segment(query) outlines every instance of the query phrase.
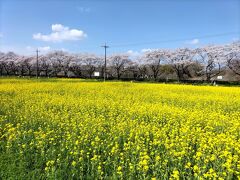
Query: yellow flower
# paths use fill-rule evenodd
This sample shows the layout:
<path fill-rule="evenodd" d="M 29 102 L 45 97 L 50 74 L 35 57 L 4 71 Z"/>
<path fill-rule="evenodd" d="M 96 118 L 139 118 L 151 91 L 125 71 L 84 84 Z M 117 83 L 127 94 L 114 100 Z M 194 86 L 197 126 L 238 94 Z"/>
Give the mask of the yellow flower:
<path fill-rule="evenodd" d="M 77 139 L 75 143 L 77 146 L 79 143 L 79 141 Z"/>
<path fill-rule="evenodd" d="M 72 161 L 72 166 L 76 166 L 77 162 L 76 164 L 76 161 Z"/>
<path fill-rule="evenodd" d="M 200 171 L 198 166 L 196 165 L 194 165 L 193 168 L 194 172 L 197 173 Z"/>
<path fill-rule="evenodd" d="M 157 161 L 159 161 L 160 160 L 160 156 L 158 154 L 155 159 Z"/>
<path fill-rule="evenodd" d="M 69 177 L 76 178 L 87 172 L 89 176 L 95 179 L 104 179 L 103 174 L 110 175 L 120 179 L 128 179 L 137 175 L 137 178 L 155 179 L 160 172 L 166 175 L 165 179 L 222 179 L 229 179 L 240 175 L 240 149 L 239 140 L 240 114 L 239 110 L 240 104 L 240 92 L 238 87 L 221 87 L 162 84 L 111 82 L 104 83 L 95 81 L 90 83 L 82 79 L 54 79 L 0 78 L 0 106 L 1 110 L 0 121 L 0 134 L 1 150 L 9 155 L 10 160 L 3 172 L 7 172 L 13 161 L 12 157 L 19 157 L 20 161 L 26 157 L 31 161 L 39 161 L 33 164 L 29 171 L 33 170 L 42 166 L 45 170 L 41 176 L 51 179 L 61 166 L 61 173 L 69 173 Z M 185 167 L 185 171 L 181 174 L 179 167 Z M 71 167 L 66 167 L 69 162 Z M 169 170 L 173 170 L 168 175 Z"/>
<path fill-rule="evenodd" d="M 122 167 L 120 166 L 118 166 L 117 170 L 117 174 L 122 175 Z"/>
<path fill-rule="evenodd" d="M 191 163 L 189 161 L 185 166 L 185 168 L 190 168 L 191 167 Z"/>
<path fill-rule="evenodd" d="M 121 171 L 122 169 L 122 167 L 120 165 L 117 169 L 117 171 Z"/>
<path fill-rule="evenodd" d="M 179 179 L 179 171 L 178 170 L 174 170 L 172 174 L 172 177 L 175 179 Z"/>

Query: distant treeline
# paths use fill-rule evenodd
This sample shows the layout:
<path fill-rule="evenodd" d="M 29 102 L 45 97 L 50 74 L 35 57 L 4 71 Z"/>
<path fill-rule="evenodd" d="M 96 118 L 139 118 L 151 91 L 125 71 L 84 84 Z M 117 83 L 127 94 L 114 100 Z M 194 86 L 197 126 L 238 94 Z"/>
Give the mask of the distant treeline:
<path fill-rule="evenodd" d="M 115 54 L 107 57 L 106 76 L 107 79 L 135 80 L 142 81 L 155 81 L 168 82 L 172 81 L 191 82 L 212 82 L 217 80 L 222 82 L 240 81 L 240 45 L 239 41 L 234 43 L 220 46 L 210 46 L 194 49 L 183 48 L 174 50 L 157 49 L 149 50 L 136 57 L 132 58 L 129 54 Z M 105 68 L 104 57 L 93 54 L 74 54 L 61 51 L 54 51 L 44 55 L 36 56 L 24 56 L 18 55 L 13 52 L 4 53 L 0 51 L 0 76 L 23 76 L 58 77 L 98 78 L 99 79 L 103 78 Z"/>

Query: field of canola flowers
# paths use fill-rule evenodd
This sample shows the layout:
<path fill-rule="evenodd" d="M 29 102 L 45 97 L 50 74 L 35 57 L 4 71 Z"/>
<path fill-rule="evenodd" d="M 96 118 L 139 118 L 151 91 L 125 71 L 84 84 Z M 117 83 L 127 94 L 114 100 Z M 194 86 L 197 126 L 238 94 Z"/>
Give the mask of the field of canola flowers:
<path fill-rule="evenodd" d="M 86 82 L 82 80 L 52 79 L 47 80 L 7 79 L 1 78 L 0 84 L 0 179 L 25 179 L 29 178 L 36 179 L 159 179 L 240 179 L 240 87 L 222 87 L 179 85 L 155 84 L 120 82 Z"/>

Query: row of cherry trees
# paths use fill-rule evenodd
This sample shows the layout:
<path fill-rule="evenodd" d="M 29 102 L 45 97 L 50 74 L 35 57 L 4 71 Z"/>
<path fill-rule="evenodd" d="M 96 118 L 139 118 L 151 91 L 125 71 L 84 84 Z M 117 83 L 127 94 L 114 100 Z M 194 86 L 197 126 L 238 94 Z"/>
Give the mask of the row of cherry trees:
<path fill-rule="evenodd" d="M 208 46 L 194 49 L 182 48 L 174 50 L 158 49 L 150 50 L 131 60 L 129 54 L 115 54 L 107 58 L 107 76 L 110 78 L 115 78 L 119 79 L 123 77 L 134 78 L 150 78 L 157 80 L 163 73 L 175 75 L 180 81 L 198 76 L 203 77 L 208 81 L 220 74 L 224 70 L 227 68 L 240 77 L 240 42 L 234 42 L 236 43 L 218 46 Z M 39 76 L 53 77 L 62 76 L 67 77 L 72 76 L 76 77 L 93 78 L 95 70 L 96 71 L 100 72 L 100 78 L 103 74 L 104 70 L 104 59 L 102 56 L 98 56 L 94 54 L 73 54 L 61 51 L 54 51 L 39 57 L 37 62 L 35 56 L 21 56 L 12 52 L 4 53 L 0 53 L 0 75 L 35 76 L 37 72 Z"/>

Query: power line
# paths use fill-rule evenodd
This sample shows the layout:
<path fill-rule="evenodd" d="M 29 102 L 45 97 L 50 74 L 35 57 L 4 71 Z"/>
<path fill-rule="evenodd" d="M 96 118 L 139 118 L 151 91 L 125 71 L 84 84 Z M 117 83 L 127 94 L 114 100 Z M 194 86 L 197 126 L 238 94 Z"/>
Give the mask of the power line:
<path fill-rule="evenodd" d="M 232 35 L 240 35 L 240 29 L 239 31 L 229 32 L 216 34 L 212 34 L 200 36 L 194 36 L 186 38 L 169 39 L 167 40 L 152 41 L 142 42 L 136 42 L 117 44 L 111 43 L 111 48 L 118 48 L 125 47 L 138 46 L 147 45 L 156 44 L 160 44 L 177 42 L 186 41 L 194 39 L 205 39 L 217 37 L 220 37 Z M 87 49 L 95 49 L 99 46 L 91 46 L 87 47 L 82 47 L 86 50 Z M 105 46 L 100 46 L 103 47 Z"/>
<path fill-rule="evenodd" d="M 112 48 L 118 48 L 123 47 L 136 46 L 147 45 L 156 44 L 160 44 L 172 42 L 178 42 L 190 40 L 195 39 L 205 39 L 217 37 L 220 37 L 232 35 L 240 35 L 240 29 L 239 31 L 231 32 L 221 33 L 217 34 L 213 34 L 200 36 L 196 36 L 183 38 L 174 39 L 162 40 L 156 41 L 138 42 L 126 43 L 118 44 L 110 43 Z M 95 49 L 100 46 L 85 46 L 87 47 L 82 46 L 83 49 Z"/>
<path fill-rule="evenodd" d="M 195 39 L 205 39 L 217 37 L 220 37 L 232 35 L 240 35 L 240 29 L 239 31 L 231 32 L 222 33 L 206 35 L 200 36 L 196 36 L 185 38 L 172 39 L 164 40 L 155 41 L 139 42 L 126 43 L 118 44 L 110 43 L 112 48 L 119 48 L 124 47 L 137 46 L 146 45 L 157 44 L 161 44 L 174 42 L 178 42 L 190 40 Z M 95 49 L 98 47 L 96 46 L 92 46 L 84 47 L 84 46 L 81 48 L 86 49 Z M 102 45 L 101 47 L 103 47 Z"/>
<path fill-rule="evenodd" d="M 205 39 L 214 37 L 218 37 L 232 35 L 237 34 L 237 36 L 240 32 L 230 32 L 226 33 L 214 34 L 210 35 L 198 36 L 187 38 L 172 39 L 168 40 L 156 41 L 143 42 L 135 43 L 131 43 L 117 44 L 113 44 L 110 46 L 116 48 L 120 47 L 137 46 L 143 45 L 158 44 L 172 42 L 176 42 L 189 40 L 194 39 Z"/>

